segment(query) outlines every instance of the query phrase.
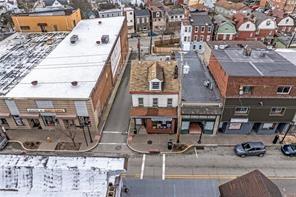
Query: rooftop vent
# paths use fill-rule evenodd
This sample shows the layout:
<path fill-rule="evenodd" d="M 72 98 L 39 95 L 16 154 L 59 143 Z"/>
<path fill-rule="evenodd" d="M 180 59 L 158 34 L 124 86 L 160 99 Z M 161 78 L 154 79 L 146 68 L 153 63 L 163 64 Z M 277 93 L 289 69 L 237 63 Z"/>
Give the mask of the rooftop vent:
<path fill-rule="evenodd" d="M 101 40 L 102 43 L 105 44 L 109 43 L 109 35 L 102 35 Z"/>
<path fill-rule="evenodd" d="M 70 42 L 71 44 L 75 44 L 78 40 L 78 38 L 79 40 L 78 35 L 72 35 L 70 38 Z"/>
<path fill-rule="evenodd" d="M 78 85 L 78 81 L 72 81 L 71 84 L 73 86 L 77 86 Z"/>
<path fill-rule="evenodd" d="M 251 56 L 252 50 L 253 49 L 247 46 L 245 46 L 243 50 L 243 54 L 246 56 Z"/>
<path fill-rule="evenodd" d="M 98 21 L 99 26 L 101 23 L 102 25 L 102 21 Z"/>
<path fill-rule="evenodd" d="M 35 86 L 39 83 L 37 82 L 39 81 L 35 80 L 30 83 L 34 86 Z"/>
<path fill-rule="evenodd" d="M 101 43 L 100 39 L 99 41 L 98 39 L 96 42 L 97 45 L 100 45 Z"/>

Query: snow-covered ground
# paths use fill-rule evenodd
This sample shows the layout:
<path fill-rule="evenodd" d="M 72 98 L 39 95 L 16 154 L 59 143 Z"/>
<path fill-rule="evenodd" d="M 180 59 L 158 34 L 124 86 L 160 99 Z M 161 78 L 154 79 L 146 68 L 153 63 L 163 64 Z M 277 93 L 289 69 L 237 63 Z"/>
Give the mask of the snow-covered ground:
<path fill-rule="evenodd" d="M 73 197 L 79 197 L 83 196 L 88 197 L 105 197 L 108 187 L 108 183 L 112 182 L 114 184 L 115 177 L 124 171 L 124 158 L 81 157 L 61 157 L 8 155 L 0 155 L 0 196 L 11 197 L 62 197 L 66 196 Z"/>

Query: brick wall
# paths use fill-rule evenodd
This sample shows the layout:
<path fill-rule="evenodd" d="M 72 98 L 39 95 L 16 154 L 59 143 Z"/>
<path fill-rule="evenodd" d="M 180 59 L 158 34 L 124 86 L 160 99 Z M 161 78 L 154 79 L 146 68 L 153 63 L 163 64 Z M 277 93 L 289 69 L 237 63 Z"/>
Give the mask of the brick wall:
<path fill-rule="evenodd" d="M 226 74 L 221 66 L 217 60 L 213 55 L 211 55 L 209 61 L 208 67 L 217 84 L 217 85 L 222 96 L 225 96 L 226 94 L 228 79 L 228 75 Z"/>
<path fill-rule="evenodd" d="M 239 90 L 240 86 L 245 85 L 249 85 L 254 86 L 254 88 L 252 94 L 250 94 L 240 97 L 259 97 L 263 96 L 270 97 L 285 97 L 296 96 L 296 77 L 243 77 L 229 77 L 229 79 L 226 94 L 227 97 L 238 96 L 239 94 Z M 294 86 L 291 91 L 289 95 L 281 95 L 277 94 L 277 87 L 280 85 L 290 85 Z"/>
<path fill-rule="evenodd" d="M 255 38 L 255 31 L 238 31 L 235 39 L 238 40 L 247 40 L 245 41 L 250 40 L 254 40 Z"/>

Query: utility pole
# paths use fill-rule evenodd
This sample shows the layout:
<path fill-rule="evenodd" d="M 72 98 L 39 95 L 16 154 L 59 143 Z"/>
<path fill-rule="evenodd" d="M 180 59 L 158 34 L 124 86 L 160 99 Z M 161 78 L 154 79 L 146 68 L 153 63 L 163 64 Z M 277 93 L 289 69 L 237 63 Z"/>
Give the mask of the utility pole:
<path fill-rule="evenodd" d="M 287 48 L 290 48 L 291 44 L 292 44 L 296 34 L 296 32 L 294 32 L 290 41 L 287 46 Z"/>
<path fill-rule="evenodd" d="M 140 54 L 141 50 L 139 49 L 141 49 L 140 42 L 140 37 L 138 37 L 138 41 L 137 45 L 138 51 L 138 59 L 140 62 L 141 57 L 140 59 Z"/>
<path fill-rule="evenodd" d="M 178 107 L 178 117 L 177 115 L 178 120 L 177 129 L 176 142 L 179 143 L 180 143 L 181 126 L 182 122 L 181 113 L 182 97 L 182 86 L 183 70 L 183 55 L 187 53 L 187 52 L 182 51 L 178 52 L 180 53 L 181 60 L 179 68 L 179 77 L 178 75 L 179 81 L 179 90 Z"/>

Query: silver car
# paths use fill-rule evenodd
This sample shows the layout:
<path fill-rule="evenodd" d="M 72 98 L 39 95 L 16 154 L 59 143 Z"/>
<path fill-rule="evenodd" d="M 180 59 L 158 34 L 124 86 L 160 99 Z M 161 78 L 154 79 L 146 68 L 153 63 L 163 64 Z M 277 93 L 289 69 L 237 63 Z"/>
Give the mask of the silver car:
<path fill-rule="evenodd" d="M 250 156 L 257 156 L 262 157 L 264 156 L 266 152 L 265 145 L 261 142 L 244 142 L 246 143 L 237 144 L 234 148 L 234 150 L 235 154 L 241 157 Z"/>

